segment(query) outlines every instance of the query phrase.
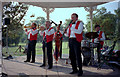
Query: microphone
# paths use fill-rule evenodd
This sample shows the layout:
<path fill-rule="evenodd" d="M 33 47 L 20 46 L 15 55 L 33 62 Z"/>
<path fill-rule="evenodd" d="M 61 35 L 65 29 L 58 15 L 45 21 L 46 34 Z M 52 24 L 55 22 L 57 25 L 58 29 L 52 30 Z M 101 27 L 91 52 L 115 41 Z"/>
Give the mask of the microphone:
<path fill-rule="evenodd" d="M 54 23 L 57 27 L 57 24 L 53 21 L 51 19 L 51 24 Z"/>

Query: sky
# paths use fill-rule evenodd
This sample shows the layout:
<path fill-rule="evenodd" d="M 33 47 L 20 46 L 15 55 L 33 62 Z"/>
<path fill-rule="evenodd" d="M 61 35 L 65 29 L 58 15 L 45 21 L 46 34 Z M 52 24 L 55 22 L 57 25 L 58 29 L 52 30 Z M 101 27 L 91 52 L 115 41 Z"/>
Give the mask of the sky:
<path fill-rule="evenodd" d="M 65 19 L 70 19 L 71 18 L 71 14 L 73 13 L 77 13 L 79 17 L 78 19 L 82 20 L 84 23 L 85 25 L 87 22 L 87 16 L 86 15 L 90 13 L 86 11 L 85 11 L 84 7 L 77 7 L 75 8 L 55 8 L 55 10 L 51 13 L 50 14 L 50 20 L 52 20 L 58 24 L 59 24 L 59 21 L 63 21 L 61 22 L 65 23 Z M 31 5 L 28 10 L 24 18 L 25 20 L 25 24 L 28 24 L 30 20 L 35 20 L 37 17 L 42 16 L 40 17 L 45 17 L 46 20 L 46 14 L 42 9 L 41 7 L 31 6 L 33 5 Z M 107 3 L 97 6 L 98 9 L 102 7 L 104 7 L 108 10 L 106 11 L 111 11 L 111 13 L 114 13 L 114 10 L 118 8 L 118 2 L 111 2 Z M 32 17 L 30 17 L 32 14 L 36 16 L 34 17 L 30 18 Z M 120 1 L 120 0 L 117 0 L 119 1 Z"/>

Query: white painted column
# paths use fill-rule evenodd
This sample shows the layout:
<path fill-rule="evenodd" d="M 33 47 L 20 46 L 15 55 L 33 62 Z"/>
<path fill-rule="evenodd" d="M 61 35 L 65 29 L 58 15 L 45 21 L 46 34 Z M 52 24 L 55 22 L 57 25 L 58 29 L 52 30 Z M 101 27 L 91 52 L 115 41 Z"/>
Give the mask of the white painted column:
<path fill-rule="evenodd" d="M 49 20 L 49 16 L 50 12 L 49 14 L 49 8 L 48 7 L 46 8 L 47 20 Z"/>
<path fill-rule="evenodd" d="M 91 27 L 91 33 L 93 30 L 93 10 L 94 12 L 97 8 L 97 6 L 92 6 L 90 7 L 85 7 L 85 10 L 89 12 L 90 13 L 90 17 Z"/>
<path fill-rule="evenodd" d="M 91 33 L 93 30 L 93 11 L 92 7 L 90 7 L 90 11 L 88 12 L 90 12 L 90 16 L 91 24 Z"/>
<path fill-rule="evenodd" d="M 49 19 L 50 21 L 50 13 L 51 13 L 56 9 L 52 8 L 46 7 L 48 8 L 42 8 L 44 12 L 45 12 L 47 16 L 46 15 L 48 21 Z"/>
<path fill-rule="evenodd" d="M 0 77 L 2 73 L 2 2 L 0 0 Z"/>

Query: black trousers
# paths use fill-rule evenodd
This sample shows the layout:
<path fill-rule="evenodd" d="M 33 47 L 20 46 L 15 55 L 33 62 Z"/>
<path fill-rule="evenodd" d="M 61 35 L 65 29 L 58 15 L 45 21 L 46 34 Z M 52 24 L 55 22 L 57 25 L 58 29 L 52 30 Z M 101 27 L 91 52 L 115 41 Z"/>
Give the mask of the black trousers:
<path fill-rule="evenodd" d="M 32 54 L 32 61 L 35 61 L 35 57 L 36 49 L 35 51 L 36 43 L 38 41 L 34 40 L 30 41 L 29 39 L 28 45 L 27 56 L 27 61 L 30 61 L 31 59 L 31 52 Z"/>
<path fill-rule="evenodd" d="M 98 64 L 99 63 L 101 62 L 100 57 L 101 51 L 100 50 L 103 46 L 99 43 L 98 42 L 97 49 L 97 54 L 98 58 L 97 56 L 98 60 Z"/>
<path fill-rule="evenodd" d="M 77 65 L 79 69 L 79 72 L 82 72 L 82 64 L 81 51 L 80 46 L 81 48 L 81 43 L 78 42 L 78 40 L 77 42 L 75 38 L 71 38 L 73 39 L 69 39 L 69 50 L 70 48 L 69 52 L 69 56 L 70 58 L 73 71 L 76 71 L 77 69 Z"/>
<path fill-rule="evenodd" d="M 53 62 L 52 49 L 52 41 L 47 43 L 46 45 L 44 41 L 43 42 L 43 64 L 45 64 L 45 47 L 47 47 L 47 56 L 48 60 L 48 64 L 51 68 L 53 66 Z"/>

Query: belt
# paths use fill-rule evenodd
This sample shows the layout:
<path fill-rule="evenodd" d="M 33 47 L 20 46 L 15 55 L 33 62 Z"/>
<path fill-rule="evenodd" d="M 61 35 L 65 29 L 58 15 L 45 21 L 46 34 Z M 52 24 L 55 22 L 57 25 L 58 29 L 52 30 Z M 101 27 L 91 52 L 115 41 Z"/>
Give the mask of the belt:
<path fill-rule="evenodd" d="M 71 39 L 77 39 L 73 37 L 70 37 L 72 38 L 68 38 Z"/>

